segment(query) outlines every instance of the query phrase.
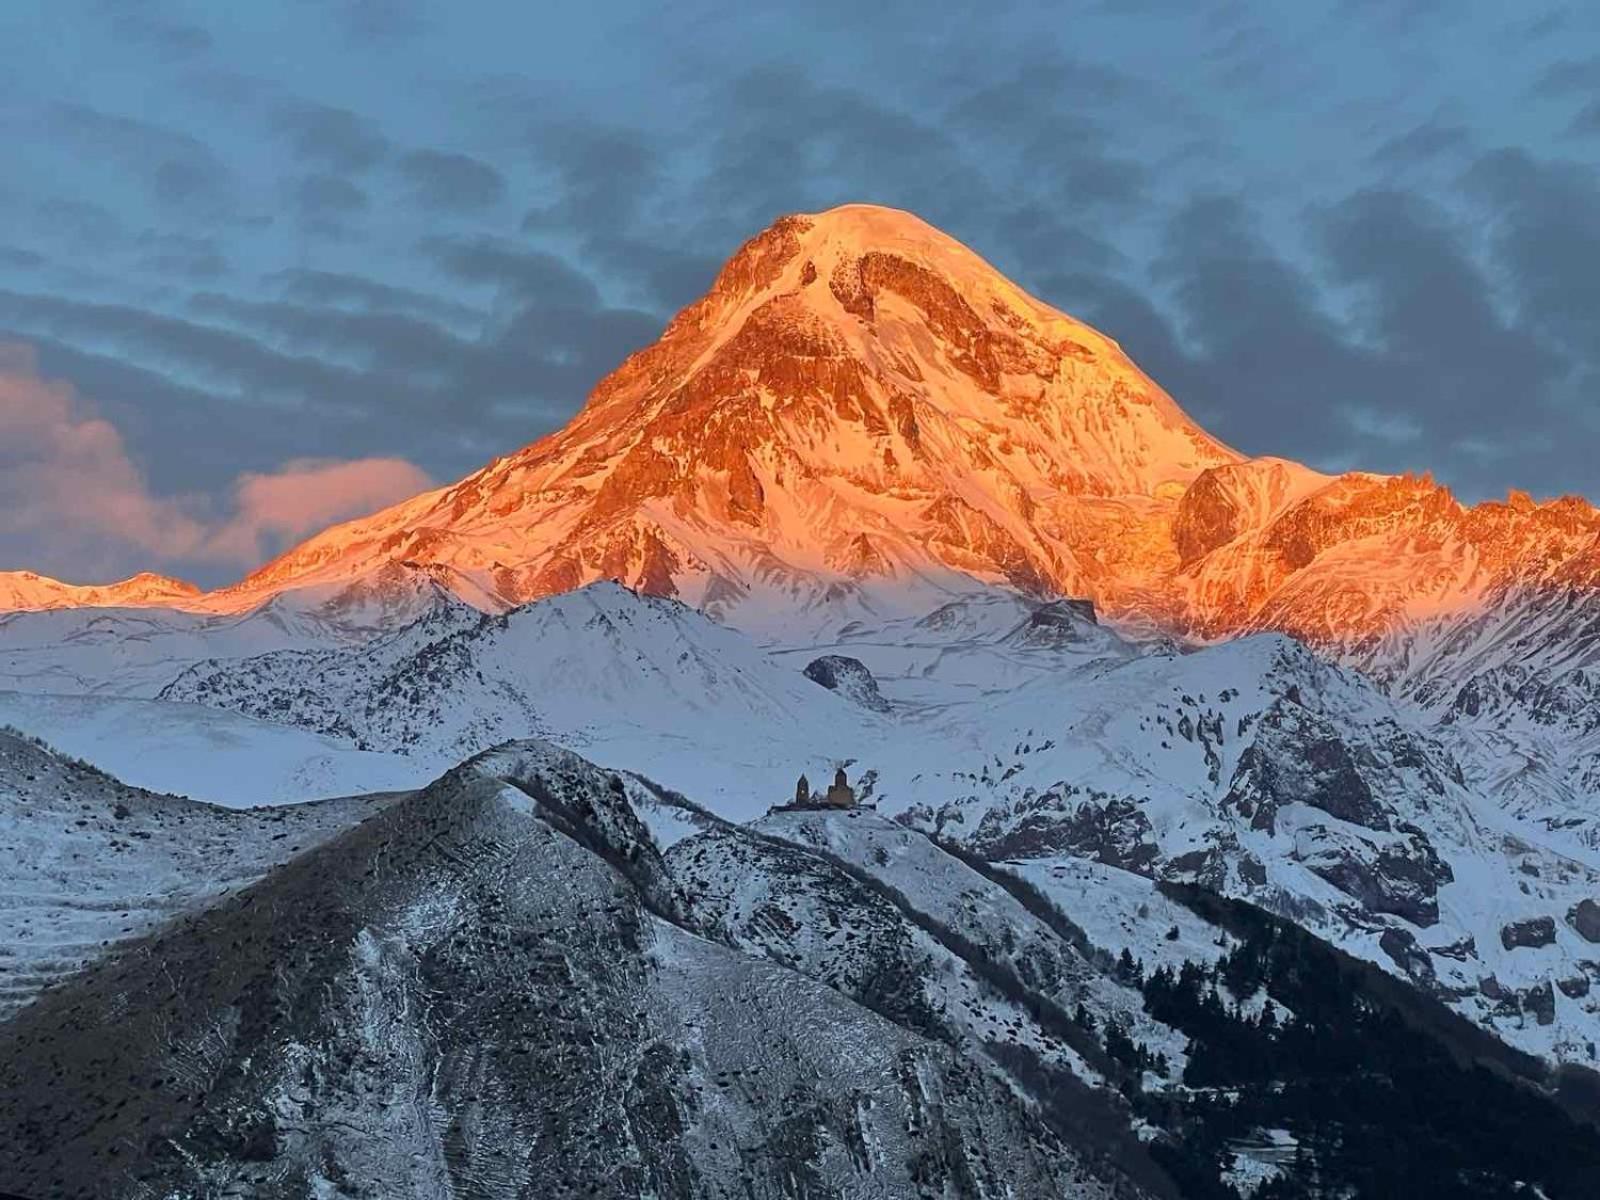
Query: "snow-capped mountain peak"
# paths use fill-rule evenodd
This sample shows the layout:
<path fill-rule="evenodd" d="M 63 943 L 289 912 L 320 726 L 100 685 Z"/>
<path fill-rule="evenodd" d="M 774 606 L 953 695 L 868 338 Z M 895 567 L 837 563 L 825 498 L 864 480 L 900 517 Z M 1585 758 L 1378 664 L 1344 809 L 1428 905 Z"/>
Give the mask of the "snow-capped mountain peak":
<path fill-rule="evenodd" d="M 1110 339 L 1025 294 L 970 250 L 908 213 L 854 204 L 821 214 L 785 217 L 737 251 L 706 295 L 677 316 L 657 343 L 632 356 L 600 384 L 571 425 L 452 486 L 316 537 L 229 591 L 218 602 L 243 606 L 284 587 L 358 578 L 398 559 L 449 569 L 493 595 L 515 603 L 609 577 L 757 625 L 772 608 L 832 614 L 924 611 L 939 594 L 996 583 L 1043 595 L 1083 591 L 1103 568 L 1083 546 L 1095 505 L 1109 502 L 1115 514 L 1171 504 L 1200 472 L 1236 462 L 1239 457 L 1203 432 Z"/>
<path fill-rule="evenodd" d="M 1028 295 L 964 245 L 905 211 L 857 204 L 780 219 L 733 254 L 707 293 L 601 382 L 568 426 L 451 485 L 321 533 L 235 585 L 204 596 L 156 579 L 88 590 L 0 577 L 0 607 L 146 603 L 241 614 L 291 592 L 295 604 L 353 605 L 401 623 L 437 592 L 492 613 L 604 579 L 684 601 L 725 621 L 790 644 L 928 611 L 993 587 L 1040 598 L 1085 597 L 1117 628 L 1207 642 L 1260 630 L 1286 631 L 1401 688 L 1465 683 L 1458 659 L 1525 639 L 1521 622 L 1559 593 L 1593 594 L 1600 579 L 1600 513 L 1576 497 L 1540 503 L 1523 494 L 1469 508 L 1427 476 L 1329 475 L 1280 458 L 1246 459 L 1207 435 L 1105 335 Z"/>

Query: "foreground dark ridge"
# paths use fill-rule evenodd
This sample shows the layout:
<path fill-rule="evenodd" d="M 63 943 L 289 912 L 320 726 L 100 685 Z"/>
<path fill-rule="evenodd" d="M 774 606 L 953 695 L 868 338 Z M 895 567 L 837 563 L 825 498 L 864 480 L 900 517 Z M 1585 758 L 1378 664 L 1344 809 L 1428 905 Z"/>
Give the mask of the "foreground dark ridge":
<path fill-rule="evenodd" d="M 242 892 L 185 915 L 50 990 L 0 1029 L 0 1179 L 31 1197 L 371 1196 L 964 1197 L 976 1195 L 1235 1198 L 1237 1156 L 1274 1130 L 1301 1148 L 1262 1179 L 1256 1200 L 1335 1195 L 1586 1197 L 1600 1167 L 1600 1138 L 1567 1115 L 1585 1111 L 1575 1071 L 1556 1081 L 1400 981 L 1339 954 L 1293 924 L 1196 888 L 1165 889 L 1201 914 L 1181 971 L 1111 957 L 1059 903 L 1009 871 L 866 810 L 775 812 L 750 826 L 731 825 L 649 781 L 608 772 L 542 742 L 492 750 L 279 866 Z M 658 821 L 677 838 L 664 852 L 649 830 Z"/>
<path fill-rule="evenodd" d="M 36 1002 L 0 1029 L 0 1126 L 15 1132 L 0 1147 L 0 1171 L 26 1193 L 69 1196 L 306 1195 L 322 1188 L 353 1195 L 610 1196 L 959 1195 L 1006 1189 L 1025 1195 L 1149 1195 L 1109 1163 L 1095 1168 L 984 1068 L 792 971 L 697 936 L 672 920 L 685 903 L 624 797 L 623 781 L 544 745 L 526 744 L 471 763 L 288 864 L 240 895 L 137 943 Z"/>

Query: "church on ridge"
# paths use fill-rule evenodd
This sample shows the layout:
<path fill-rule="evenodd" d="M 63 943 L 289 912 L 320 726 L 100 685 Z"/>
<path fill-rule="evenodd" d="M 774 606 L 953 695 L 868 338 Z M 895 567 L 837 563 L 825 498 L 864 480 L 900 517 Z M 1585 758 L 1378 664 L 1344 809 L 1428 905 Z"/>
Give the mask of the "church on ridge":
<path fill-rule="evenodd" d="M 833 783 L 824 794 L 813 794 L 807 775 L 801 774 L 797 781 L 794 800 L 791 804 L 779 807 L 779 811 L 814 810 L 846 810 L 856 808 L 858 804 L 854 788 L 848 783 L 844 767 L 840 766 L 836 771 Z"/>

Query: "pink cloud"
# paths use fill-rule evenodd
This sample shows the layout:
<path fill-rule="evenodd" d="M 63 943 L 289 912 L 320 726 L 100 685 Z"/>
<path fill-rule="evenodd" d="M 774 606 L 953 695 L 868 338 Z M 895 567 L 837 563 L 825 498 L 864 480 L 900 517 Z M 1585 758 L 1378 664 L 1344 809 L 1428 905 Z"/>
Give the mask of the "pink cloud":
<path fill-rule="evenodd" d="M 204 538 L 204 527 L 181 501 L 156 499 L 127 453 L 120 435 L 111 424 L 84 411 L 71 388 L 39 378 L 30 348 L 0 342 L 0 551 L 11 560 L 35 546 L 46 563 L 81 560 L 89 571 L 130 545 L 161 558 L 182 557 Z M 3 566 L 33 566 L 23 560 Z"/>
<path fill-rule="evenodd" d="M 25 345 L 0 342 L 0 569 L 31 569 L 80 581 L 104 582 L 139 569 L 166 569 L 175 564 L 213 564 L 246 570 L 289 543 L 338 521 L 378 509 L 432 486 L 424 471 L 401 459 L 295 460 L 274 471 L 240 475 L 227 498 L 154 495 L 116 428 L 91 410 L 69 386 L 40 377 L 33 351 Z"/>
<path fill-rule="evenodd" d="M 432 487 L 431 479 L 412 463 L 396 458 L 371 458 L 351 461 L 295 460 L 271 474 L 252 473 L 241 476 L 235 485 L 235 515 L 213 534 L 206 547 L 211 557 L 253 565 L 293 542 L 339 521 L 372 512 Z"/>

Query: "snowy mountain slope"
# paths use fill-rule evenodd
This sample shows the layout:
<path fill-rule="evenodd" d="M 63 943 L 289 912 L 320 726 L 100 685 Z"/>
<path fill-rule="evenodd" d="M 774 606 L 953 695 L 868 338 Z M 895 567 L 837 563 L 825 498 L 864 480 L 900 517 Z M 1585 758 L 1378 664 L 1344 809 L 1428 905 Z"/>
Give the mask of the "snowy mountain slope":
<path fill-rule="evenodd" d="M 1114 1022 L 1136 1041 L 1165 1054 L 1178 1072 L 1183 1064 L 1183 1039 L 1145 1015 L 1141 996 L 1111 974 L 1112 955 L 1097 954 L 1093 942 L 1075 943 L 998 883 L 932 843 L 927 836 L 867 809 L 844 813 L 814 812 L 774 812 L 752 826 L 755 833 L 819 852 L 883 883 L 913 911 L 957 935 L 958 943 L 977 946 L 989 960 L 1012 970 L 1019 979 L 1069 1013 L 1082 1004 L 1103 1022 Z M 1152 1079 L 1149 1085 L 1160 1089 L 1165 1082 Z"/>
<path fill-rule="evenodd" d="M 997 869 L 1021 877 L 1066 912 L 1091 944 L 1115 960 L 1125 952 L 1151 972 L 1167 966 L 1179 970 L 1185 962 L 1217 962 L 1235 943 L 1224 931 L 1162 894 L 1156 879 L 1087 859 L 1066 856 L 1011 860 L 997 865 Z"/>
<path fill-rule="evenodd" d="M 1412 978 L 1512 1042 L 1538 1054 L 1587 1063 L 1600 1026 L 1594 946 L 1566 916 L 1600 893 L 1596 863 L 1570 855 L 1474 793 L 1449 755 L 1417 722 L 1358 675 L 1330 666 L 1288 639 L 1264 636 L 1185 655 L 1150 655 L 1079 676 L 1030 682 L 974 712 L 950 709 L 902 742 L 864 761 L 879 807 L 993 858 L 1076 856 L 1161 877 L 1192 879 L 1284 914 L 1345 949 Z M 1550 924 L 1548 945 L 1505 944 L 1527 922 Z"/>
<path fill-rule="evenodd" d="M 709 916 L 742 947 L 785 963 L 904 1023 L 955 1043 L 979 1059 L 990 1059 L 997 1044 L 1034 1057 L 1045 1070 L 1069 1072 L 1091 1086 L 1104 1087 L 1115 1068 L 1096 1042 L 1064 1018 L 1085 998 L 1095 1012 L 1109 998 L 1115 1016 L 1133 1022 L 1141 1039 L 1171 1045 L 1172 1031 L 1153 1026 L 1144 1016 L 1139 997 L 1112 985 L 1053 934 L 1032 938 L 1019 953 L 1002 949 L 1009 926 L 1003 920 L 951 922 L 949 912 L 929 912 L 891 881 L 881 890 L 872 884 L 873 873 L 857 871 L 783 835 L 792 831 L 777 817 L 754 828 L 720 827 L 676 844 L 667 858 L 674 875 L 694 898 L 696 912 Z M 982 971 L 997 966 L 1058 1007 L 1063 1018 L 1050 1022 L 1021 995 L 1006 995 Z M 851 822 L 843 837 L 848 840 L 877 820 L 892 834 L 923 838 L 866 812 L 835 815 L 834 819 Z M 967 895 L 947 894 L 951 905 L 971 904 L 977 888 Z"/>
<path fill-rule="evenodd" d="M 808 769 L 818 776 L 879 738 L 883 720 L 772 660 L 747 638 L 674 601 L 635 595 L 614 584 L 604 583 L 553 597 L 441 636 L 415 629 L 354 651 L 272 654 L 247 660 L 196 665 L 162 692 L 163 699 L 217 706 L 334 735 L 362 748 L 403 752 L 437 769 L 504 740 L 534 735 L 556 737 L 572 747 L 687 790 L 724 810 L 752 815 L 792 790 L 793 775 Z M 751 793 L 752 783 L 778 790 Z"/>
<path fill-rule="evenodd" d="M 1576 497 L 1540 503 L 1523 494 L 1468 507 L 1426 476 L 1324 475 L 1280 458 L 1245 459 L 1208 437 L 1106 337 L 1024 294 L 969 250 L 906 212 L 849 204 L 827 212 L 783 218 L 737 251 L 706 295 L 677 316 L 658 342 L 617 367 L 567 427 L 454 484 L 320 534 L 235 586 L 201 597 L 155 577 L 81 592 L 19 573 L 0 586 L 0 605 L 159 603 L 216 615 L 288 604 L 284 619 L 393 629 L 447 593 L 488 613 L 605 578 L 686 601 L 716 617 L 792 647 L 845 640 L 852 627 L 891 628 L 948 601 L 965 605 L 984 592 L 1087 598 L 1119 629 L 1207 642 L 1265 630 L 1287 633 L 1439 713 L 1463 690 L 1493 691 L 1494 673 L 1532 659 L 1554 689 L 1592 638 L 1600 592 L 1600 512 Z M 1509 801 L 1527 810 L 1592 794 L 1600 771 L 1588 750 L 1546 761 L 1546 745 L 1520 727 L 1548 724 L 1515 689 L 1500 691 L 1512 709 L 1493 731 L 1531 761 Z M 0 669 L 13 680 L 22 669 L 53 690 L 82 688 L 88 675 L 70 663 L 16 661 L 0 635 Z M 222 643 L 200 658 L 233 656 Z"/>
<path fill-rule="evenodd" d="M 262 811 L 235 811 L 137 789 L 18 735 L 0 729 L 0 856 L 7 864 L 0 890 L 0 1019 L 7 1017 L 40 990 L 179 914 L 196 909 L 221 894 L 251 884 L 273 866 L 357 823 L 384 803 L 380 796 L 333 800 Z"/>
<path fill-rule="evenodd" d="M 246 655 L 304 642 L 277 622 L 215 618 L 173 610 L 85 609 L 0 614 L 0 679 L 8 689 L 42 693 L 69 694 L 104 693 L 151 697 L 189 663 L 217 654 Z"/>
<path fill-rule="evenodd" d="M 103 693 L 151 698 L 191 664 L 211 658 L 241 658 L 278 650 L 306 650 L 363 644 L 407 628 L 434 631 L 471 624 L 480 613 L 423 571 L 397 566 L 381 572 L 384 578 L 333 589 L 309 589 L 276 595 L 245 614 L 226 615 L 162 608 L 84 607 L 25 612 L 0 612 L 0 686 L 21 691 L 58 694 Z"/>
<path fill-rule="evenodd" d="M 12 1185 L 38 1194 L 323 1193 L 355 1180 L 384 1194 L 534 1196 L 599 1194 L 715 1197 L 995 1195 L 1126 1197 L 1176 1194 L 1117 1122 L 1073 1142 L 994 1072 L 798 973 L 698 935 L 668 871 L 609 774 L 543 745 L 509 746 L 384 809 L 351 833 L 286 863 L 261 882 L 90 970 L 0 1026 L 0 1122 L 15 1135 L 0 1142 L 0 1170 Z"/>
<path fill-rule="evenodd" d="M 333 739 L 293 727 L 249 718 L 219 708 L 106 696 L 70 696 L 0 691 L 0 724 L 41 739 L 63 753 L 86 762 L 136 788 L 191 797 L 230 808 L 287 803 L 368 792 L 408 789 L 427 782 L 431 774 L 417 763 L 398 755 L 363 752 Z"/>
<path fill-rule="evenodd" d="M 870 672 L 886 697 L 913 706 L 939 706 L 958 699 L 977 700 L 987 694 L 1007 692 L 1021 682 L 1135 657 L 1142 649 L 1098 624 L 1091 605 L 1081 601 L 1039 602 L 1002 590 L 954 599 L 923 615 L 873 625 L 857 622 L 837 632 L 836 639 L 817 645 L 774 648 L 774 661 L 802 665 L 824 654 L 857 660 Z"/>
<path fill-rule="evenodd" d="M 1600 1034 L 1599 955 L 1567 915 L 1600 898 L 1600 860 L 1487 799 L 1425 723 L 1358 674 L 1330 665 L 1290 639 L 1271 634 L 1184 653 L 1161 647 L 1130 648 L 1079 610 L 1035 603 L 1012 625 L 1010 603 L 946 606 L 929 622 L 879 634 L 859 628 L 828 649 L 855 651 L 892 702 L 887 712 L 871 711 L 804 677 L 812 652 L 772 652 L 676 603 L 599 585 L 530 605 L 436 641 L 394 639 L 367 650 L 271 656 L 193 671 L 166 694 L 285 720 L 373 749 L 399 751 L 430 764 L 535 730 L 700 799 L 724 818 L 751 819 L 790 794 L 796 774 L 822 778 L 840 761 L 879 810 L 995 860 L 1073 855 L 1158 877 L 1192 879 L 1290 916 L 1321 936 L 1426 987 L 1519 1046 L 1554 1058 L 1587 1063 Z M 1548 946 L 1504 944 L 1524 922 L 1553 921 Z"/>
<path fill-rule="evenodd" d="M 1031 612 L 1024 599 L 1087 598 L 1116 629 L 1196 644 L 1267 631 L 1287 633 L 1424 708 L 1482 787 L 1510 809 L 1582 844 L 1595 836 L 1585 809 L 1600 788 L 1600 758 L 1568 714 L 1583 708 L 1600 610 L 1600 512 L 1576 497 L 1538 503 L 1524 494 L 1468 507 L 1426 476 L 1324 475 L 1280 458 L 1245 459 L 1207 436 L 1103 335 L 1025 295 L 970 251 L 906 212 L 850 205 L 779 221 L 732 256 L 709 292 L 599 385 L 570 425 L 454 484 L 318 535 L 239 584 L 202 597 L 151 577 L 80 593 L 33 577 L 9 576 L 0 603 L 168 603 L 183 610 L 82 609 L 57 620 L 0 618 L 0 683 L 40 691 L 116 690 L 149 696 L 194 661 L 362 640 L 457 600 L 487 613 L 605 579 L 684 600 L 775 645 L 858 658 L 908 701 L 931 704 L 962 672 L 975 692 L 1003 685 L 1034 660 L 927 635 L 916 622 L 942 604 L 978 621 Z"/>
<path fill-rule="evenodd" d="M 1539 633 L 1539 609 L 1565 593 L 1593 598 L 1600 583 L 1600 512 L 1576 497 L 1540 503 L 1523 494 L 1469 508 L 1426 476 L 1324 475 L 1280 458 L 1246 459 L 1211 439 L 1103 335 L 1026 295 L 971 251 L 910 214 L 862 204 L 784 218 L 734 253 L 708 293 L 602 382 L 568 427 L 490 464 L 469 478 L 320 534 L 233 587 L 172 603 L 214 613 L 244 613 L 289 590 L 385 592 L 393 572 L 422 577 L 488 612 L 606 578 L 685 601 L 769 638 L 817 642 L 857 619 L 879 625 L 994 586 L 1043 597 L 1084 596 L 1121 627 L 1210 641 L 1252 631 L 1283 631 L 1397 685 L 1464 677 L 1456 662 Z M 12 582 L 15 602 L 104 603 L 120 594 L 146 604 L 177 586 L 151 579 L 80 594 L 45 581 Z"/>
<path fill-rule="evenodd" d="M 1423 669 L 1400 682 L 1396 689 L 1425 713 L 1487 796 L 1581 852 L 1592 852 L 1600 843 L 1600 728 L 1593 716 L 1596 693 L 1600 690 L 1600 600 L 1571 585 L 1507 592 L 1475 617 L 1452 622 L 1436 639 L 1437 647 Z"/>
<path fill-rule="evenodd" d="M 645 780 L 609 772 L 543 741 L 501 745 L 419 791 L 368 802 L 359 825 L 286 855 L 255 882 L 185 909 L 161 928 L 116 946 L 0 1025 L 0 1174 L 27 1193 L 107 1196 L 328 1194 L 357 1188 L 428 1197 L 606 1195 L 681 1197 L 1122 1197 L 1201 1195 L 1240 1175 L 1240 1136 L 1272 1127 L 1310 1152 L 1281 1162 L 1289 1179 L 1347 1190 L 1363 1180 L 1415 1185 L 1402 1146 L 1418 1146 L 1426 1178 L 1471 1181 L 1470 1195 L 1517 1194 L 1520 1179 L 1551 1198 L 1582 1197 L 1600 1158 L 1600 1144 L 1553 1099 L 1549 1074 L 1449 1025 L 1438 1006 L 1340 967 L 1325 949 L 1245 906 L 1218 921 L 1175 906 L 1150 880 L 1079 860 L 994 865 L 960 858 L 873 812 L 776 812 L 751 827 L 730 826 Z M 57 883 L 80 894 L 96 878 L 93 858 L 63 844 Z M 295 822 L 335 805 L 302 805 L 223 817 Z M 1099 1085 L 1082 1052 L 1119 1080 L 1120 1096 Z M 128 823 L 155 818 L 125 790 Z M 1229 1081 L 1227 1107 L 1211 1100 L 1217 1073 Z M 170 862 L 180 882 L 206 864 Z M 169 803 L 192 823 L 206 806 Z M 54 845 L 55 811 L 38 830 Z M 651 831 L 672 828 L 665 854 Z"/>
<path fill-rule="evenodd" d="M 940 592 L 971 590 L 974 580 L 1036 591 L 1071 587 L 1098 570 L 1070 540 L 1098 521 L 1077 499 L 1162 496 L 1236 456 L 1203 433 L 1104 336 L 1026 296 L 970 251 L 907 213 L 854 204 L 820 214 L 784 218 L 731 258 L 708 295 L 679 315 L 656 345 L 632 357 L 597 387 L 582 413 L 565 429 L 453 486 L 318 536 L 215 601 L 246 605 L 287 586 L 362 577 L 383 563 L 402 559 L 449 566 L 518 601 L 610 577 L 760 626 L 773 614 L 818 625 L 925 610 Z"/>

